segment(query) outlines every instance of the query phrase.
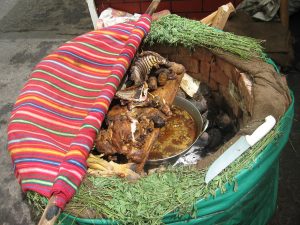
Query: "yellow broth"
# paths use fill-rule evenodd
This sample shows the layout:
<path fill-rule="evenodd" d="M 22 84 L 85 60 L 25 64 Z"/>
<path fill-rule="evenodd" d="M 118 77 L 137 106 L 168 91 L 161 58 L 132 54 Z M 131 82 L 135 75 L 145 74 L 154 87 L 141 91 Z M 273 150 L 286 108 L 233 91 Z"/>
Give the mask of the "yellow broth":
<path fill-rule="evenodd" d="M 187 111 L 177 106 L 172 106 L 172 116 L 167 120 L 166 124 L 160 131 L 157 142 L 153 146 L 149 154 L 149 159 L 151 160 L 167 158 L 177 154 L 181 152 L 192 144 L 196 137 L 197 131 L 196 124 L 193 119 Z"/>

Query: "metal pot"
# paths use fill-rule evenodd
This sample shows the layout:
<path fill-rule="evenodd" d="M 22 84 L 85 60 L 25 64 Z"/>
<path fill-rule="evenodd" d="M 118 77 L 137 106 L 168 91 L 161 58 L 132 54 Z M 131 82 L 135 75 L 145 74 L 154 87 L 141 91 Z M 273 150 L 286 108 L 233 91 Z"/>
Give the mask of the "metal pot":
<path fill-rule="evenodd" d="M 191 145 L 184 149 L 179 153 L 175 155 L 166 158 L 160 159 L 151 160 L 147 160 L 145 166 L 145 170 L 157 167 L 160 165 L 172 164 L 176 162 L 179 157 L 183 155 L 190 150 L 190 149 L 195 143 L 199 137 L 203 132 L 204 125 L 203 123 L 203 119 L 199 111 L 198 110 L 191 102 L 184 98 L 176 96 L 174 100 L 173 105 L 177 106 L 186 110 L 191 116 L 192 117 L 196 124 L 197 133 L 196 137 L 194 141 Z"/>

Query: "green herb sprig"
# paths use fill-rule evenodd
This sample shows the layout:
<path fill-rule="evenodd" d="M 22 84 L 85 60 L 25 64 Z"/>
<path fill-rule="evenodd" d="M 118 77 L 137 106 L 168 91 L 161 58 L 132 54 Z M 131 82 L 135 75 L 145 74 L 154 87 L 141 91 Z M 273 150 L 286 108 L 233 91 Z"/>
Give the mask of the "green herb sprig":
<path fill-rule="evenodd" d="M 193 50 L 199 46 L 214 50 L 222 50 L 238 56 L 244 59 L 248 59 L 252 57 L 260 58 L 264 58 L 263 52 L 262 41 L 257 40 L 249 37 L 239 36 L 229 32 L 225 32 L 203 24 L 198 21 L 184 18 L 174 14 L 171 14 L 151 23 L 151 30 L 144 41 L 146 44 L 153 45 L 159 43 L 173 46 L 177 46 L 181 45 L 191 50 Z"/>

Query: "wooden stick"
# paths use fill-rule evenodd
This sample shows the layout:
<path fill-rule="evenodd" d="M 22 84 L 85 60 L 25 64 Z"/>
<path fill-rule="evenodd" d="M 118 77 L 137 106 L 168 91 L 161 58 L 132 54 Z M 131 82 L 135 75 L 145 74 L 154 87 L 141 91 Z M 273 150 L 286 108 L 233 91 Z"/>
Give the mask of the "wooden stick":
<path fill-rule="evenodd" d="M 150 4 L 145 13 L 146 14 L 152 15 L 156 10 L 160 2 L 160 0 L 152 0 L 151 4 Z"/>
<path fill-rule="evenodd" d="M 228 4 L 220 6 L 217 10 L 201 20 L 201 23 L 203 23 L 209 26 L 210 26 L 223 30 L 228 19 L 230 14 L 236 10 L 232 4 L 233 3 L 228 3 Z"/>
<path fill-rule="evenodd" d="M 90 14 L 94 29 L 95 31 L 97 28 L 97 26 L 98 16 L 94 0 L 86 0 Z"/>
<path fill-rule="evenodd" d="M 38 225 L 53 225 L 55 223 L 59 216 L 61 212 L 61 209 L 54 204 L 54 200 L 55 198 L 53 195 L 49 200 L 47 205 L 39 222 Z"/>
<path fill-rule="evenodd" d="M 290 26 L 289 25 L 289 21 L 288 8 L 288 0 L 280 0 L 280 14 L 281 24 L 286 27 Z"/>
<path fill-rule="evenodd" d="M 200 22 L 209 26 L 212 24 L 213 20 L 217 14 L 217 10 L 215 11 L 206 17 L 201 20 Z"/>

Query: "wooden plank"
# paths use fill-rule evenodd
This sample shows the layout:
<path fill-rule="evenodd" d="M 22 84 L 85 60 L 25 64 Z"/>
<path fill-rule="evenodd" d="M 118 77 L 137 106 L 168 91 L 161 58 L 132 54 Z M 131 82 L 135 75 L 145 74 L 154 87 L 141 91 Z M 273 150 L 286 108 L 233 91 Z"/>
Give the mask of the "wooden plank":
<path fill-rule="evenodd" d="M 54 225 L 59 216 L 61 212 L 61 209 L 54 204 L 54 200 L 55 198 L 53 195 L 49 200 L 47 205 L 39 222 L 38 225 Z"/>
<path fill-rule="evenodd" d="M 217 28 L 221 30 L 223 30 L 228 19 L 230 14 L 235 11 L 234 5 L 233 7 L 232 3 L 228 3 L 228 4 L 222 6 L 218 8 L 217 14 L 216 15 L 213 21 L 211 26 Z"/>
<path fill-rule="evenodd" d="M 97 12 L 94 0 L 86 0 L 87 4 L 88 4 L 88 8 L 90 13 L 91 18 L 94 28 L 95 31 L 97 28 L 98 15 Z"/>
<path fill-rule="evenodd" d="M 288 6 L 288 0 L 280 0 L 280 16 L 281 24 L 286 27 L 290 26 L 289 25 L 289 21 Z"/>
<path fill-rule="evenodd" d="M 236 10 L 232 4 L 233 3 L 228 3 L 219 7 L 217 11 L 214 12 L 209 15 L 201 20 L 201 23 L 203 23 L 209 26 L 210 26 L 223 30 L 228 19 L 230 14 Z"/>

